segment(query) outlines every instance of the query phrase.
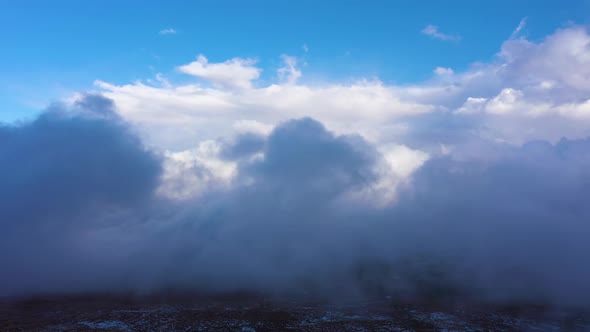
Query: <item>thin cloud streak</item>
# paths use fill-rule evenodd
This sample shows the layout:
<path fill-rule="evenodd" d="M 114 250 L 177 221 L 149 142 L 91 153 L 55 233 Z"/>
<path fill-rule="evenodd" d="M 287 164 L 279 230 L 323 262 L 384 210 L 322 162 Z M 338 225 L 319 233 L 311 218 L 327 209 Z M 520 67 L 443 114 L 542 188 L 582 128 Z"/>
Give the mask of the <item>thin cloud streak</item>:
<path fill-rule="evenodd" d="M 177 31 L 175 29 L 171 28 L 167 28 L 159 31 L 159 34 L 162 35 L 170 35 L 177 34 Z"/>

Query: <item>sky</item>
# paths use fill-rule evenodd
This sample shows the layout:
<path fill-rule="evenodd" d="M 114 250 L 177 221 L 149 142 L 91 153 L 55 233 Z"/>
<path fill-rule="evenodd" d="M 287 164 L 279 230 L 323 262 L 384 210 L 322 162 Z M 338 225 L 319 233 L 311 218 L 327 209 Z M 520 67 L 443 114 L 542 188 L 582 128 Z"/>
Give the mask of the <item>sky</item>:
<path fill-rule="evenodd" d="M 243 290 L 279 295 L 306 294 L 330 299 L 391 294 L 400 298 L 444 294 L 484 301 L 529 301 L 547 304 L 590 306 L 589 207 L 584 200 L 590 193 L 590 4 L 586 1 L 243 1 L 94 1 L 24 1 L 0 4 L 0 267 L 0 296 L 54 292 L 121 291 L 147 292 L 173 288 L 215 292 Z"/>
<path fill-rule="evenodd" d="M 430 78 L 433 69 L 440 66 L 462 71 L 474 62 L 492 60 L 503 40 L 507 39 L 523 17 L 527 17 L 527 37 L 535 42 L 571 21 L 580 24 L 588 23 L 589 2 L 584 0 L 561 1 L 452 1 L 443 3 L 436 1 L 345 1 L 335 2 L 299 1 L 172 1 L 164 5 L 158 1 L 105 1 L 98 3 L 82 3 L 78 1 L 4 1 L 0 15 L 0 42 L 4 51 L 0 54 L 1 88 L 3 109 L 0 119 L 10 121 L 29 116 L 54 100 L 66 97 L 73 92 L 90 89 L 95 79 L 121 84 L 152 77 L 158 72 L 179 80 L 187 79 L 175 71 L 175 67 L 190 61 L 199 54 L 204 54 L 216 63 L 233 57 L 258 58 L 260 67 L 266 69 L 262 76 L 266 83 L 275 79 L 272 74 L 280 64 L 280 54 L 300 56 L 307 62 L 304 79 L 311 81 L 344 81 L 353 79 L 377 77 L 385 82 L 404 84 L 421 82 Z M 439 26 L 441 32 L 459 37 L 461 42 L 446 42 L 428 38 L 420 32 L 428 25 Z M 159 34 L 168 29 L 176 33 Z"/>

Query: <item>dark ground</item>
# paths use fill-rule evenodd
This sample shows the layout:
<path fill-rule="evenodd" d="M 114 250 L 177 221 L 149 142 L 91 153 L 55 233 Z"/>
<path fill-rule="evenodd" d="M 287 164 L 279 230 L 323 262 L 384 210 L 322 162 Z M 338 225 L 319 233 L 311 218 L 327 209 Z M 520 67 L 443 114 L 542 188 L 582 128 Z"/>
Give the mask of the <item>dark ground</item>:
<path fill-rule="evenodd" d="M 396 304 L 385 298 L 371 301 L 342 304 L 310 303 L 291 301 L 275 301 L 253 296 L 204 297 L 163 296 L 139 297 L 133 296 L 93 295 L 89 296 L 58 296 L 5 300 L 0 303 L 0 330 L 5 331 L 241 331 L 245 332 L 262 331 L 481 331 L 590 331 L 590 313 L 578 310 L 552 309 L 540 306 L 440 305 L 414 303 Z"/>

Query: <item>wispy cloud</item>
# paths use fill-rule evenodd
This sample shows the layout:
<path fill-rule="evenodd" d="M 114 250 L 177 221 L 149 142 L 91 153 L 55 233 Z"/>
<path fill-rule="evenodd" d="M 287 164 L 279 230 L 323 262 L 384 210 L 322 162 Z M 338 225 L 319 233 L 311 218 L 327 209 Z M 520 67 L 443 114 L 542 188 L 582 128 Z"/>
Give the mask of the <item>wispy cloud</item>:
<path fill-rule="evenodd" d="M 160 30 L 159 33 L 161 35 L 166 35 L 177 34 L 177 31 L 173 28 L 165 28 L 167 29 Z"/>
<path fill-rule="evenodd" d="M 527 17 L 523 17 L 525 18 L 522 18 L 518 25 L 512 33 L 510 37 L 510 39 L 514 39 L 517 38 L 525 27 L 526 25 Z"/>
<path fill-rule="evenodd" d="M 298 60 L 295 56 L 282 55 L 281 57 L 284 62 L 284 66 L 278 69 L 279 79 L 283 82 L 290 84 L 295 84 L 302 75 L 301 70 L 297 66 Z"/>
<path fill-rule="evenodd" d="M 440 32 L 438 26 L 432 25 L 428 25 L 423 29 L 421 31 L 422 33 L 429 36 L 433 37 L 433 38 L 445 41 L 453 41 L 457 42 L 461 40 L 461 38 L 459 35 L 455 35 L 447 34 Z"/>

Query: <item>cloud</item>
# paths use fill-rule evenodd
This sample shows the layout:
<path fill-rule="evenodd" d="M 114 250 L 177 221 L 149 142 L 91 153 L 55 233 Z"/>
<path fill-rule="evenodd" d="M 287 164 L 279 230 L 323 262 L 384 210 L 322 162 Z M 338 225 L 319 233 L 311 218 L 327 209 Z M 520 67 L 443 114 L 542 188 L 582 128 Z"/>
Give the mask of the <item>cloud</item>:
<path fill-rule="evenodd" d="M 449 68 L 441 67 L 436 67 L 433 72 L 436 74 L 441 76 L 454 74 L 454 73 L 453 69 Z"/>
<path fill-rule="evenodd" d="M 296 57 L 285 55 L 281 56 L 284 62 L 284 67 L 279 68 L 278 71 L 279 79 L 284 82 L 288 84 L 295 84 L 302 75 L 302 71 L 297 68 L 297 63 L 298 61 Z"/>
<path fill-rule="evenodd" d="M 562 137 L 581 138 L 589 134 L 589 120 L 585 111 L 589 93 L 587 79 L 589 35 L 586 28 L 574 25 L 557 31 L 536 43 L 522 38 L 505 40 L 492 61 L 475 63 L 462 71 L 441 67 L 435 69 L 433 77 L 427 81 L 401 85 L 382 82 L 378 79 L 354 79 L 344 82 L 300 82 L 303 72 L 294 57 L 284 57 L 284 65 L 280 67 L 276 81 L 258 80 L 261 70 L 250 60 L 236 58 L 212 64 L 201 58 L 202 75 L 208 82 L 192 82 L 177 84 L 162 77 L 152 84 L 141 82 L 119 85 L 98 81 L 97 86 L 100 92 L 116 101 L 121 115 L 139 128 L 140 132 L 147 142 L 164 149 L 179 150 L 193 148 L 196 142 L 232 135 L 235 131 L 234 124 L 249 120 L 271 127 L 287 119 L 311 116 L 338 133 L 358 133 L 368 140 L 379 145 L 394 143 L 407 145 L 417 143 L 415 131 L 427 132 L 425 122 L 434 125 L 430 132 L 440 132 L 443 123 L 461 123 L 461 127 L 455 126 L 453 131 L 461 131 L 463 136 L 469 135 L 518 144 L 537 139 L 556 141 Z M 413 146 L 414 149 L 429 149 L 442 144 L 451 144 L 448 139 L 459 133 L 447 133 L 446 137 L 439 135 L 436 142 L 426 142 L 428 146 Z M 229 67 L 242 68 L 232 75 Z M 433 122 L 426 121 L 427 116 L 437 121 Z M 476 100 L 480 102 L 479 106 L 472 103 Z"/>
<path fill-rule="evenodd" d="M 72 275 L 67 275 L 63 268 L 88 269 L 102 275 L 97 269 L 89 265 L 93 259 L 91 240 L 86 245 L 77 242 L 98 230 L 111 227 L 108 215 L 125 215 L 129 210 L 140 206 L 151 197 L 158 185 L 161 168 L 159 158 L 145 149 L 140 141 L 114 111 L 112 101 L 96 95 L 86 95 L 71 108 L 56 104 L 33 121 L 14 125 L 4 125 L 0 127 L 0 179 L 3 184 L 0 189 L 0 262 L 5 268 L 0 278 L 2 285 L 0 293 L 42 291 L 80 286 L 92 284 L 89 275 L 78 280 L 83 271 L 70 271 Z"/>
<path fill-rule="evenodd" d="M 397 201 L 378 208 L 355 195 L 375 186 L 379 179 L 379 168 L 384 156 L 356 137 L 334 136 L 310 118 L 283 123 L 275 129 L 262 149 L 264 158 L 244 162 L 239 168 L 237 186 L 217 202 L 216 219 L 219 228 L 208 224 L 208 234 L 216 241 L 207 241 L 197 259 L 213 264 L 220 270 L 208 269 L 199 278 L 225 288 L 238 282 L 242 287 L 281 292 L 304 289 L 332 297 L 384 292 L 404 296 L 411 294 L 425 296 L 433 291 L 446 296 L 468 297 L 486 301 L 527 301 L 558 304 L 584 304 L 590 291 L 585 284 L 590 268 L 584 257 L 588 246 L 583 236 L 590 226 L 583 222 L 590 211 L 583 202 L 588 174 L 579 172 L 588 166 L 588 159 L 583 157 L 590 148 L 589 140 L 564 140 L 555 145 L 545 142 L 533 142 L 522 147 L 479 141 L 474 151 L 495 151 L 492 158 L 467 153 L 460 156 L 439 155 L 426 162 L 414 176 L 412 182 L 400 192 Z M 240 278 L 223 278 L 227 274 Z"/>
<path fill-rule="evenodd" d="M 537 139 L 556 141 L 562 137 L 579 138 L 587 136 L 590 118 L 586 116 L 585 108 L 588 100 L 590 83 L 587 79 L 589 35 L 584 27 L 572 26 L 557 31 L 537 43 L 523 38 L 505 40 L 493 61 L 476 63 L 461 71 L 438 67 L 430 80 L 413 84 L 399 85 L 383 82 L 377 79 L 358 79 L 345 82 L 301 83 L 298 79 L 304 75 L 295 57 L 285 56 L 276 82 L 260 81 L 255 85 L 262 69 L 247 59 L 232 59 L 217 63 L 210 63 L 204 59 L 179 68 L 195 65 L 197 74 L 213 85 L 194 82 L 175 84 L 160 76 L 161 83 L 148 84 L 140 82 L 118 85 L 98 81 L 97 86 L 102 93 L 116 101 L 121 115 L 139 128 L 140 132 L 147 142 L 164 149 L 179 150 L 193 148 L 196 142 L 232 135 L 235 131 L 234 124 L 251 121 L 271 127 L 287 119 L 311 116 L 319 120 L 329 128 L 339 133 L 359 133 L 366 139 L 379 145 L 392 143 L 409 144 L 416 141 L 416 130 L 427 132 L 424 119 L 428 116 L 436 120 L 431 132 L 440 131 L 442 122 L 463 124 L 453 130 L 476 136 L 518 144 Z M 437 141 L 413 148 L 422 149 L 452 143 L 447 141 Z M 448 133 L 447 138 L 457 134 Z"/>
<path fill-rule="evenodd" d="M 252 81 L 256 79 L 260 76 L 261 69 L 254 67 L 255 60 L 251 59 L 246 59 L 236 58 L 220 63 L 216 63 L 210 64 L 204 55 L 198 55 L 197 60 L 186 65 L 177 68 L 181 72 L 202 78 L 217 86 L 228 88 L 248 89 L 252 87 Z"/>
<path fill-rule="evenodd" d="M 265 145 L 266 140 L 264 136 L 258 135 L 254 133 L 243 133 L 238 136 L 233 140 L 225 144 L 220 154 L 224 158 L 232 160 L 240 159 L 246 156 L 251 156 L 257 153 L 261 152 Z"/>
<path fill-rule="evenodd" d="M 589 160 L 583 156 L 590 148 L 590 140 L 564 140 L 554 145 L 544 142 L 531 142 L 519 148 L 496 144 L 492 159 L 484 160 L 478 157 L 464 155 L 461 159 L 446 157 L 433 159 L 417 172 L 410 192 L 402 194 L 394 215 L 412 229 L 410 237 L 423 245 L 422 250 L 437 251 L 446 257 L 447 264 L 463 264 L 458 282 L 473 287 L 472 291 L 485 293 L 494 300 L 519 299 L 523 301 L 562 301 L 581 304 L 590 291 L 584 281 L 590 274 L 590 265 L 583 263 L 586 243 L 581 239 L 580 232 L 585 232 L 590 226 L 584 221 L 590 211 L 583 202 L 588 174 L 582 170 L 587 167 Z M 477 149 L 483 149 L 480 142 Z"/>
<path fill-rule="evenodd" d="M 116 100 L 122 116 L 139 126 L 152 143 L 164 148 L 175 150 L 189 148 L 187 142 L 201 141 L 231 134 L 234 130 L 233 125 L 245 121 L 253 121 L 271 126 L 281 121 L 312 115 L 340 133 L 363 130 L 365 135 L 381 134 L 374 130 L 375 126 L 416 114 L 432 112 L 435 108 L 431 105 L 402 101 L 396 90 L 386 86 L 378 81 L 359 81 L 348 85 L 337 84 L 317 87 L 293 84 L 274 84 L 265 87 L 241 90 L 227 89 L 212 89 L 193 84 L 170 88 L 149 86 L 141 83 L 119 86 L 99 81 L 97 84 L 108 97 Z M 199 131 L 191 130 L 196 126 L 200 127 Z"/>
<path fill-rule="evenodd" d="M 270 134 L 264 154 L 264 159 L 248 165 L 245 170 L 259 181 L 282 187 L 286 190 L 303 186 L 309 185 L 311 191 L 318 191 L 320 195 L 329 192 L 340 192 L 345 189 L 363 186 L 366 182 L 374 182 L 375 176 L 371 168 L 377 155 L 376 151 L 358 137 L 341 136 L 337 137 L 330 133 L 318 122 L 308 118 L 293 120 L 283 123 Z M 244 142 L 248 138 L 242 137 L 239 141 Z M 300 182 L 295 187 L 292 181 Z"/>
<path fill-rule="evenodd" d="M 196 148 L 178 152 L 166 152 L 163 166 L 164 170 L 157 193 L 161 197 L 177 200 L 191 200 L 202 196 L 208 192 L 228 188 L 236 175 L 237 163 L 227 159 L 238 158 L 243 154 L 252 151 L 251 142 L 235 142 L 235 146 L 229 143 L 210 140 L 200 142 Z M 254 134 L 243 134 L 248 136 Z"/>
<path fill-rule="evenodd" d="M 590 209 L 584 201 L 590 187 L 588 79 L 590 37 L 584 27 L 570 26 L 535 42 L 520 37 L 505 41 L 494 59 L 459 72 L 440 67 L 428 81 L 403 86 L 366 78 L 347 82 L 301 83 L 296 79 L 302 75 L 295 58 L 286 57 L 276 82 L 259 81 L 261 70 L 253 60 L 237 58 L 211 64 L 204 56 L 178 69 L 201 80 L 179 84 L 160 75 L 151 83 L 137 82 L 121 85 L 97 81 L 97 87 L 106 97 L 83 93 L 25 123 L 0 126 L 0 263 L 9 273 L 0 274 L 0 295 L 56 291 L 120 290 L 143 291 L 175 288 L 214 292 L 246 290 L 278 295 L 304 294 L 335 299 L 352 296 L 392 295 L 396 298 L 441 296 L 480 301 L 534 302 L 547 304 L 588 305 L 590 268 L 587 258 Z"/>
<path fill-rule="evenodd" d="M 522 18 L 518 25 L 512 33 L 509 39 L 514 39 L 520 36 L 522 32 L 526 25 L 527 17 L 523 17 L 525 18 Z"/>
<path fill-rule="evenodd" d="M 499 140 L 520 144 L 529 140 L 540 139 L 556 141 L 563 137 L 580 138 L 588 135 L 588 119 L 582 110 L 588 99 L 588 85 L 584 77 L 590 52 L 589 43 L 590 38 L 586 29 L 578 25 L 558 30 L 539 42 L 532 42 L 524 38 L 510 39 L 503 43 L 494 61 L 474 64 L 468 70 L 445 75 L 424 84 L 418 84 L 402 90 L 401 99 L 443 106 L 453 111 L 456 116 L 464 116 L 468 113 L 472 125 L 465 129 Z"/>
<path fill-rule="evenodd" d="M 196 151 L 164 155 L 162 160 L 147 150 L 113 111 L 112 102 L 98 96 L 87 96 L 71 107 L 56 107 L 31 122 L 0 129 L 1 182 L 0 262 L 8 273 L 0 274 L 0 294 L 98 290 L 151 291 L 172 287 L 212 292 L 246 290 L 278 295 L 304 294 L 335 299 L 389 294 L 399 299 L 410 296 L 468 299 L 482 301 L 525 301 L 564 305 L 588 305 L 590 268 L 584 255 L 590 249 L 586 237 L 590 212 L 583 198 L 588 196 L 590 140 L 562 140 L 558 143 L 532 142 L 520 147 L 485 140 L 471 141 L 472 147 L 456 146 L 457 152 L 425 156 L 401 146 L 379 149 L 358 135 L 340 135 L 326 129 L 322 124 L 308 117 L 281 122 L 268 134 L 245 133 L 215 141 L 203 142 Z M 387 194 L 382 184 L 395 186 L 394 200 L 373 204 Z M 170 190 L 179 196 L 166 195 Z"/>
<path fill-rule="evenodd" d="M 588 97 L 590 83 L 586 79 L 588 34 L 585 28 L 578 26 L 558 30 L 539 42 L 532 42 L 524 38 L 510 39 L 504 42 L 493 61 L 473 64 L 467 70 L 455 71 L 450 68 L 437 67 L 431 80 L 409 85 L 386 84 L 376 79 L 360 79 L 347 82 L 301 83 L 297 80 L 303 75 L 295 57 L 284 56 L 285 65 L 279 68 L 277 82 L 254 85 L 261 71 L 251 60 L 238 58 L 212 64 L 203 58 L 180 68 L 195 66 L 195 74 L 213 85 L 194 83 L 175 84 L 159 77 L 160 83 L 149 85 L 140 82 L 124 85 L 96 82 L 101 92 L 116 101 L 122 116 L 139 127 L 142 135 L 148 138 L 150 143 L 166 149 L 178 150 L 192 148 L 186 142 L 208 140 L 233 134 L 233 124 L 243 121 L 254 121 L 271 127 L 286 119 L 312 116 L 339 133 L 358 133 L 370 141 L 380 144 L 412 142 L 415 123 L 419 122 L 428 114 L 448 122 L 462 122 L 466 127 L 453 129 L 518 144 L 534 139 L 544 139 L 555 141 L 564 136 L 575 138 L 588 136 L 587 122 L 584 110 Z M 480 112 L 466 111 L 471 100 L 487 100 Z M 505 99 L 509 90 L 519 96 L 510 101 Z M 499 106 L 512 111 L 502 113 Z M 523 132 L 522 126 L 530 129 Z"/>
<path fill-rule="evenodd" d="M 171 28 L 167 28 L 159 31 L 159 34 L 162 35 L 166 35 L 177 34 L 177 31 L 175 29 Z"/>
<path fill-rule="evenodd" d="M 423 30 L 422 28 L 421 33 L 431 37 L 437 39 L 445 41 L 453 41 L 457 42 L 461 40 L 461 37 L 457 35 L 451 35 L 443 33 L 438 30 L 438 26 L 432 25 L 427 25 Z"/>
<path fill-rule="evenodd" d="M 16 226 L 37 222 L 41 219 L 55 219 L 58 223 L 63 215 L 69 215 L 79 208 L 84 208 L 87 204 L 102 207 L 106 205 L 125 205 L 142 200 L 156 186 L 159 169 L 159 159 L 143 148 L 140 142 L 114 112 L 112 101 L 96 95 L 86 95 L 76 102 L 74 109 L 66 109 L 60 105 L 55 105 L 33 122 L 0 127 L 0 132 L 3 139 L 1 144 L 3 185 L 0 195 L 0 204 L 4 220 L 10 220 Z"/>

